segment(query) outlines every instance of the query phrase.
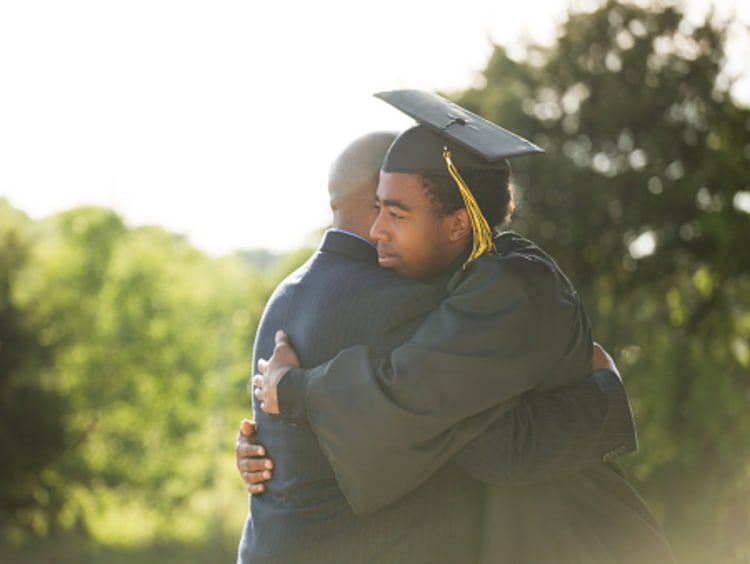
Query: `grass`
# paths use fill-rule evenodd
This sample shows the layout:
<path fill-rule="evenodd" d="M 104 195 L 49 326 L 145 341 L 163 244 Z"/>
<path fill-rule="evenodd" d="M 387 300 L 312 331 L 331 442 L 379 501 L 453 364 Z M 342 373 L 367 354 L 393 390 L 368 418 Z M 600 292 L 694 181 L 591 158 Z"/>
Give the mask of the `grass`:
<path fill-rule="evenodd" d="M 119 547 L 93 546 L 87 541 L 76 541 L 69 539 L 64 541 L 48 542 L 15 550 L 0 546 L 0 564 L 179 564 L 231 563 L 236 560 L 236 544 L 190 546 L 185 544 L 168 544 L 139 547 Z"/>

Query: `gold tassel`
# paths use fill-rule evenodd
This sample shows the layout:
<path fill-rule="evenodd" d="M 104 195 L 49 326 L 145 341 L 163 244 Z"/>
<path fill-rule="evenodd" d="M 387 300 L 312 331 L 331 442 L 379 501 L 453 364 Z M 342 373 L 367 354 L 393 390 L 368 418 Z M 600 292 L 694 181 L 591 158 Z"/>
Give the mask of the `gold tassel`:
<path fill-rule="evenodd" d="M 483 214 L 476 200 L 453 163 L 452 164 L 451 153 L 445 145 L 443 151 L 443 156 L 446 162 L 448 170 L 458 186 L 472 224 L 473 242 L 472 252 L 464 264 L 464 268 L 473 260 L 489 252 L 496 252 L 496 248 L 493 241 L 492 230 Z"/>

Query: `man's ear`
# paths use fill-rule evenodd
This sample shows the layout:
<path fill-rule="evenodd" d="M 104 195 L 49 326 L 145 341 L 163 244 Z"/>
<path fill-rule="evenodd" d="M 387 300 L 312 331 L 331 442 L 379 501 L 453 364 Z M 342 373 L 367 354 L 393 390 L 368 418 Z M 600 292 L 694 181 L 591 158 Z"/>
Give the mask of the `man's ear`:
<path fill-rule="evenodd" d="M 450 222 L 449 239 L 452 241 L 458 241 L 467 237 L 471 237 L 472 232 L 470 219 L 467 211 L 464 207 L 450 214 Z"/>

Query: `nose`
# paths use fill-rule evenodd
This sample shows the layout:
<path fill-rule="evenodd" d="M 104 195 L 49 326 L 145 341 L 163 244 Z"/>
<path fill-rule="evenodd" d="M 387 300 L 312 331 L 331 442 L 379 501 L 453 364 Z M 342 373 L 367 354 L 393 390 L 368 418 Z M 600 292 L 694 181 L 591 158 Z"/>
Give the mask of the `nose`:
<path fill-rule="evenodd" d="M 377 242 L 386 240 L 387 236 L 387 231 L 384 210 L 381 208 L 370 230 L 370 236 L 373 241 L 377 243 Z"/>

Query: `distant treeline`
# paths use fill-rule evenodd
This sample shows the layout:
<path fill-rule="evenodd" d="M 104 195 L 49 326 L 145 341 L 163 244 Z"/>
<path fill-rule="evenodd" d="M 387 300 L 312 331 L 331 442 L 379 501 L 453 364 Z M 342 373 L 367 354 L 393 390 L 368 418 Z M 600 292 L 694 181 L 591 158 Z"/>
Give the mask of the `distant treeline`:
<path fill-rule="evenodd" d="M 513 162 L 518 209 L 510 228 L 527 235 L 553 254 L 584 297 L 598 340 L 614 354 L 629 391 L 638 426 L 640 450 L 621 461 L 664 525 L 681 563 L 745 563 L 750 557 L 750 190 L 750 110 L 734 102 L 724 67 L 728 22 L 689 23 L 678 7 L 648 8 L 612 1 L 591 12 L 571 13 L 553 47 L 529 46 L 524 60 L 515 60 L 497 45 L 476 87 L 446 96 L 544 147 L 546 154 Z M 0 202 L 0 541 L 9 547 L 52 536 L 91 538 L 93 543 L 146 543 L 159 539 L 218 543 L 229 554 L 236 544 L 246 503 L 232 461 L 237 422 L 248 415 L 250 360 L 254 332 L 265 301 L 277 281 L 310 254 L 310 248 L 265 264 L 241 255 L 209 259 L 183 239 L 158 228 L 129 229 L 113 211 L 82 207 L 36 222 Z"/>

